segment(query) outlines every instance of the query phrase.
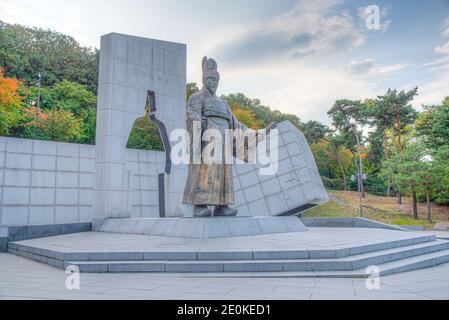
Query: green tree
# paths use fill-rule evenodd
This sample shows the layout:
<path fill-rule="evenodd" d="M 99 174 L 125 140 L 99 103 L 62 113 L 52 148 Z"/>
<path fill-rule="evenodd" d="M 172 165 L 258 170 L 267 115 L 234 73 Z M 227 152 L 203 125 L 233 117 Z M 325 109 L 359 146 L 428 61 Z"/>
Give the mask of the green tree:
<path fill-rule="evenodd" d="M 347 183 L 346 170 L 345 170 L 339 148 L 344 145 L 343 141 L 327 126 L 317 121 L 311 120 L 306 123 L 302 124 L 301 129 L 310 145 L 315 144 L 322 140 L 328 143 L 328 146 L 331 150 L 331 152 L 327 152 L 328 156 L 335 157 L 339 167 L 343 181 L 343 189 L 347 190 L 348 186 Z"/>
<path fill-rule="evenodd" d="M 434 199 L 438 204 L 445 205 L 449 205 L 449 145 L 441 147 L 435 151 L 432 157 L 434 162 L 432 163 L 433 169 L 433 176 L 434 180 L 433 183 L 434 195 Z"/>
<path fill-rule="evenodd" d="M 270 107 L 262 105 L 261 101 L 257 99 L 252 99 L 247 97 L 241 93 L 234 94 L 230 94 L 226 96 L 221 96 L 230 106 L 233 102 L 238 105 L 244 109 L 248 109 L 252 111 L 260 126 L 260 127 L 264 128 L 273 123 L 277 123 L 282 122 L 288 120 L 299 129 L 301 130 L 302 123 L 299 117 L 295 115 L 289 114 L 284 114 L 277 110 L 272 110 Z"/>
<path fill-rule="evenodd" d="M 424 140 L 428 147 L 433 149 L 437 149 L 443 146 L 449 145 L 449 97 L 447 97 L 441 105 L 431 106 L 424 106 L 425 111 L 421 113 L 416 121 L 416 129 L 418 133 Z"/>
<path fill-rule="evenodd" d="M 82 134 L 82 120 L 75 117 L 71 112 L 60 109 L 53 109 L 46 112 L 47 117 L 42 123 L 42 129 L 45 139 L 53 141 L 68 142 L 74 142 L 81 138 Z"/>
<path fill-rule="evenodd" d="M 96 109 L 94 108 L 86 108 L 88 109 L 83 109 L 82 108 L 80 117 L 81 121 L 82 134 L 81 137 L 76 141 L 79 143 L 95 145 L 96 129 Z"/>
<path fill-rule="evenodd" d="M 440 177 L 448 168 L 445 169 L 441 167 L 442 163 L 439 161 L 441 154 L 438 157 L 438 161 L 434 160 L 429 149 L 421 142 L 415 140 L 408 143 L 400 159 L 398 155 L 396 163 L 398 167 L 397 175 L 398 183 L 403 191 L 408 191 L 412 194 L 413 202 L 413 214 L 415 219 L 418 219 L 417 198 L 417 193 L 419 192 L 425 195 L 427 206 L 427 218 L 430 223 L 432 222 L 432 216 L 431 199 L 432 193 L 436 191 L 440 188 L 439 184 L 441 183 Z M 445 185 L 447 189 L 449 185 Z"/>
<path fill-rule="evenodd" d="M 376 100 L 367 104 L 370 108 L 367 108 L 369 117 L 371 118 L 371 124 L 375 126 L 378 132 L 382 132 L 384 139 L 384 153 L 386 161 L 383 163 L 388 165 L 390 163 L 388 160 L 390 156 L 387 131 L 391 131 L 391 140 L 393 143 L 394 149 L 399 155 L 399 161 L 403 149 L 402 136 L 404 132 L 404 128 L 412 123 L 416 120 L 418 112 L 409 104 L 417 94 L 418 89 L 417 87 L 409 91 L 399 91 L 389 89 L 386 94 L 382 96 L 378 96 Z M 391 187 L 390 182 L 392 173 L 390 168 L 387 169 L 388 179 L 387 196 L 389 196 Z M 398 196 L 398 203 L 401 204 L 401 193 L 399 189 Z"/>
<path fill-rule="evenodd" d="M 319 172 L 321 177 L 324 177 L 330 180 L 334 180 L 337 178 L 335 172 L 335 160 L 332 147 L 327 141 L 323 140 L 319 140 L 311 145 L 311 150 L 313 154 L 318 167 Z M 334 182 L 332 184 L 336 185 L 339 183 Z M 333 186 L 326 186 L 331 188 Z"/>
<path fill-rule="evenodd" d="M 196 93 L 199 92 L 199 89 L 196 83 L 187 83 L 186 88 L 186 96 L 187 102 L 188 102 L 191 96 Z"/>
<path fill-rule="evenodd" d="M 401 153 L 403 149 L 402 138 L 403 131 L 406 126 L 411 124 L 416 120 L 418 113 L 410 104 L 411 102 L 417 94 L 418 89 L 417 87 L 409 91 L 402 91 L 398 92 L 395 88 L 394 90 L 389 89 L 385 95 L 379 96 L 374 106 L 370 113 L 374 117 L 374 121 L 380 130 L 383 130 L 391 127 L 396 137 L 396 143 L 398 152 Z"/>
<path fill-rule="evenodd" d="M 365 100 L 366 113 L 370 127 L 375 128 L 375 131 L 370 134 L 368 139 L 371 146 L 369 157 L 369 161 L 377 165 L 379 170 L 378 170 L 377 174 L 381 179 L 386 178 L 387 180 L 387 186 L 386 195 L 388 198 L 391 194 L 392 184 L 392 171 L 391 167 L 387 167 L 386 170 L 378 165 L 382 164 L 388 166 L 390 163 L 389 159 L 390 153 L 389 132 L 394 125 L 395 119 L 388 113 L 383 112 L 390 106 L 384 102 L 384 100 L 378 97 L 376 100 L 370 99 Z M 382 136 L 383 151 L 380 148 L 380 140 Z M 383 158 L 379 158 L 381 154 Z"/>
<path fill-rule="evenodd" d="M 82 111 L 89 109 L 96 108 L 97 99 L 95 95 L 91 92 L 87 90 L 86 86 L 64 80 L 53 87 L 52 90 L 54 93 L 56 101 L 62 109 L 73 112 L 77 116 L 81 115 Z"/>
<path fill-rule="evenodd" d="M 361 129 L 366 122 L 365 117 L 365 111 L 363 103 L 359 101 L 343 99 L 341 100 L 337 100 L 332 108 L 328 111 L 328 115 L 332 118 L 333 124 L 343 136 L 348 137 L 351 135 L 355 138 L 357 151 L 359 159 L 359 163 L 355 162 L 358 167 L 358 183 L 362 197 L 365 197 L 363 183 L 363 166 L 362 143 L 363 132 Z M 347 141 L 351 141 L 349 138 Z"/>
<path fill-rule="evenodd" d="M 37 76 L 40 71 L 43 77 L 42 84 L 45 86 L 51 86 L 61 81 L 66 80 L 78 83 L 87 86 L 88 90 L 96 94 L 97 92 L 99 61 L 99 51 L 94 49 L 81 46 L 74 38 L 54 31 L 35 28 L 30 28 L 15 24 L 5 24 L 0 22 L 3 26 L 0 30 L 0 65 L 4 67 L 6 76 L 22 79 L 27 83 L 31 83 L 37 80 Z"/>
<path fill-rule="evenodd" d="M 392 167 L 398 169 L 393 172 L 393 178 L 398 188 L 404 192 L 410 192 L 412 195 L 412 205 L 413 215 L 414 219 L 418 220 L 419 218 L 417 206 L 417 191 L 419 187 L 420 183 L 420 178 L 418 174 L 419 168 L 418 164 L 420 159 L 420 155 L 415 153 L 411 152 L 412 148 L 408 149 L 407 148 L 401 160 L 398 155 L 388 160 L 393 163 Z"/>
<path fill-rule="evenodd" d="M 347 171 L 351 165 L 353 157 L 349 150 L 347 149 L 341 135 L 338 135 L 333 132 L 328 132 L 324 139 L 324 140 L 329 142 L 332 147 L 337 161 L 340 169 L 344 185 L 344 190 L 347 191 L 348 189 L 347 175 Z"/>
<path fill-rule="evenodd" d="M 41 87 L 41 101 L 40 106 L 44 109 L 55 109 L 59 108 L 73 113 L 77 116 L 81 116 L 83 111 L 84 110 L 96 108 L 97 100 L 96 95 L 89 91 L 86 86 L 76 83 L 64 80 L 51 87 Z M 38 97 L 38 89 L 34 86 L 28 89 L 27 98 L 28 103 L 37 101 Z"/>
<path fill-rule="evenodd" d="M 407 155 L 413 153 L 414 158 L 412 159 L 416 161 L 415 165 L 417 181 L 419 185 L 418 190 L 422 192 L 425 196 L 427 205 L 427 218 L 430 224 L 432 222 L 432 216 L 431 195 L 438 187 L 438 177 L 442 172 L 437 172 L 435 165 L 435 161 L 433 160 L 429 151 L 425 146 L 425 145 L 419 142 L 415 142 L 407 149 Z"/>
<path fill-rule="evenodd" d="M 88 91 L 86 86 L 64 80 L 51 87 L 42 86 L 40 90 L 40 106 L 43 116 L 47 112 L 60 109 L 72 113 L 75 118 L 81 121 L 82 134 L 72 142 L 78 143 L 95 144 L 96 114 L 96 108 L 97 98 L 92 92 Z M 32 106 L 36 106 L 38 98 L 38 89 L 35 85 L 31 87 L 21 87 L 24 97 L 24 101 L 28 108 L 24 109 L 23 117 L 23 121 L 12 130 L 12 135 L 17 137 L 37 139 L 48 139 L 39 128 L 40 124 L 38 117 L 38 109 Z"/>
<path fill-rule="evenodd" d="M 318 121 L 311 120 L 301 125 L 301 130 L 309 143 L 310 144 L 318 142 L 320 140 L 324 139 L 326 135 L 330 133 L 331 131 L 329 127 L 323 124 Z"/>
<path fill-rule="evenodd" d="M 384 153 L 383 138 L 384 140 L 383 132 L 377 130 L 368 133 L 367 139 L 367 143 L 369 147 L 369 149 L 367 157 L 367 161 L 372 164 L 376 172 L 380 172 L 382 162 L 384 159 Z"/>

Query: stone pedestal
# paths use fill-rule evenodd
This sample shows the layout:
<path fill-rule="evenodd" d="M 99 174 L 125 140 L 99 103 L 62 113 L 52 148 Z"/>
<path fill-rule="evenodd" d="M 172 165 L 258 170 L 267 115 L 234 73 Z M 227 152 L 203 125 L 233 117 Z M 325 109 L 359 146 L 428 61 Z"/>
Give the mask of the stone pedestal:
<path fill-rule="evenodd" d="M 196 239 L 221 238 L 287 233 L 308 231 L 298 217 L 235 217 L 233 218 L 176 218 L 154 219 L 107 219 L 98 227 L 98 231 L 112 233 L 141 234 L 157 236 L 178 237 L 182 237 Z"/>

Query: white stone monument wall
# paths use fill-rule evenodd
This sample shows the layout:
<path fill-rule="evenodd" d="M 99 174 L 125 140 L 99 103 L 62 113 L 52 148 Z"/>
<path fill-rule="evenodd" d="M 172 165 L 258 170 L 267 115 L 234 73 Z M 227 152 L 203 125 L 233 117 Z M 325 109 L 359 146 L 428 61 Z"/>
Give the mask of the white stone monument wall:
<path fill-rule="evenodd" d="M 0 137 L 0 226 L 15 226 L 44 225 L 92 222 L 93 214 L 95 177 L 94 173 L 95 153 L 95 146 L 23 139 Z M 126 149 L 126 167 L 132 174 L 130 189 L 128 196 L 131 207 L 132 217 L 159 217 L 158 188 L 158 173 L 163 172 L 165 165 L 165 153 L 154 151 Z"/>
<path fill-rule="evenodd" d="M 0 226 L 19 226 L 60 224 L 86 222 L 91 222 L 93 213 L 94 161 L 94 146 L 0 137 Z"/>
<path fill-rule="evenodd" d="M 159 173 L 163 172 L 165 168 L 165 153 L 163 152 L 127 149 L 126 154 L 126 170 L 132 175 L 130 183 L 129 203 L 131 212 L 131 217 L 136 218 L 156 218 L 160 217 L 159 206 L 159 200 L 158 177 Z"/>

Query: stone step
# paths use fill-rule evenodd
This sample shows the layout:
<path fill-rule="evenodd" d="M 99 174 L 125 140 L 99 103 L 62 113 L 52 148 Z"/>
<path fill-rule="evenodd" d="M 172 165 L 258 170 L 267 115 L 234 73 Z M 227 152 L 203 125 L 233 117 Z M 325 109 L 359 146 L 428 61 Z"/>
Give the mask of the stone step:
<path fill-rule="evenodd" d="M 162 260 L 174 261 L 185 260 L 197 261 L 236 260 L 277 260 L 300 259 L 331 259 L 349 257 L 362 254 L 398 248 L 407 247 L 420 244 L 434 243 L 436 239 L 436 235 L 426 235 L 402 240 L 382 242 L 374 244 L 366 245 L 330 250 L 321 250 L 257 251 L 219 251 L 214 252 L 192 251 L 173 252 L 169 251 L 149 252 L 60 252 L 16 242 L 9 243 L 9 249 L 11 253 L 20 252 L 28 253 L 27 256 L 31 256 L 36 255 L 58 260 L 67 261 L 131 261 L 142 260 L 147 261 Z"/>
<path fill-rule="evenodd" d="M 444 251 L 435 252 L 413 257 L 406 259 L 406 264 L 402 261 L 394 261 L 380 266 L 380 275 L 383 276 L 410 271 L 414 270 L 427 268 L 435 266 L 449 262 L 449 250 L 442 250 Z"/>
<path fill-rule="evenodd" d="M 449 241 L 443 240 L 437 240 L 430 243 L 424 243 L 410 246 L 391 249 L 368 253 L 358 255 L 352 257 L 352 264 L 354 270 L 358 270 L 373 265 L 378 265 L 413 257 L 418 256 L 424 255 L 430 253 L 442 251 L 449 249 Z"/>
<path fill-rule="evenodd" d="M 178 277 L 191 277 L 214 278 L 367 278 L 371 275 L 362 269 L 360 270 L 338 271 L 290 271 L 268 272 L 201 272 L 181 273 L 173 272 L 157 273 L 158 276 L 165 276 L 169 277 L 175 275 Z M 380 276 L 384 276 L 426 268 L 428 268 L 449 262 L 449 249 L 444 251 L 434 252 L 419 256 L 408 258 L 393 262 L 383 264 L 379 266 Z M 146 271 L 144 267 L 136 268 L 132 271 L 130 268 L 128 272 L 153 272 L 155 271 Z M 105 272 L 113 272 L 111 271 L 102 271 Z"/>
<path fill-rule="evenodd" d="M 379 252 L 367 253 L 353 256 L 349 258 L 325 259 L 256 260 L 231 260 L 225 261 L 221 260 L 195 261 L 190 260 L 178 261 L 146 261 L 142 260 L 130 261 L 68 261 L 64 262 L 64 267 L 71 265 L 75 265 L 79 267 L 81 272 L 154 272 L 185 273 L 248 272 L 288 272 L 299 271 L 316 272 L 339 271 L 347 271 L 360 270 L 371 265 L 383 265 L 395 261 L 408 259 L 412 257 L 417 257 L 424 256 L 431 253 L 449 250 L 449 241 L 444 241 L 440 240 L 433 243 L 427 243 L 385 250 Z"/>

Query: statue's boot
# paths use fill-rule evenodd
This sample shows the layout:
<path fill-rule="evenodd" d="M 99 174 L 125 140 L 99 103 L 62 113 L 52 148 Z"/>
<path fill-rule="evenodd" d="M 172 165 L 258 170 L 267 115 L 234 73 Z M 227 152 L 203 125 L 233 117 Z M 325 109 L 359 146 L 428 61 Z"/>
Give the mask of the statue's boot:
<path fill-rule="evenodd" d="M 212 211 L 206 206 L 194 206 L 193 216 L 198 218 L 207 217 L 211 217 L 212 215 Z"/>
<path fill-rule="evenodd" d="M 216 206 L 214 212 L 214 216 L 217 217 L 233 217 L 237 216 L 238 212 L 238 210 L 229 208 L 228 206 Z"/>

